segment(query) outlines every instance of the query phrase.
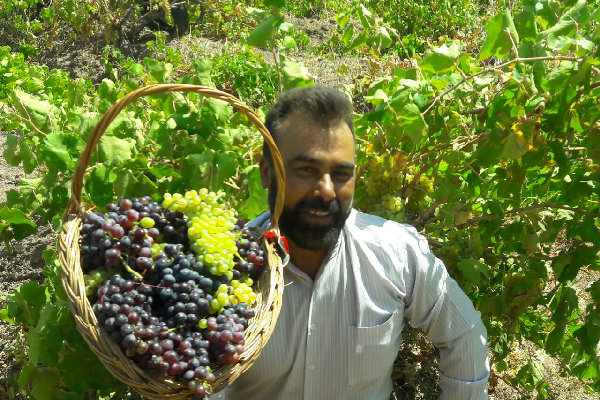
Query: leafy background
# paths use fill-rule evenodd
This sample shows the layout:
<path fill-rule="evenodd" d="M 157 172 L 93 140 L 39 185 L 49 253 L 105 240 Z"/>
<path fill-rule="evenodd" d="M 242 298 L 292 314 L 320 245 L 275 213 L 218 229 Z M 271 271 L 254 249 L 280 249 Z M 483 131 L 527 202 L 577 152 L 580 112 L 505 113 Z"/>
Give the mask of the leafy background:
<path fill-rule="evenodd" d="M 481 313 L 488 329 L 493 370 L 490 390 L 509 384 L 512 398 L 557 398 L 557 389 L 552 387 L 535 350 L 553 357 L 561 373 L 575 379 L 579 388 L 596 397 L 600 387 L 598 348 L 600 337 L 599 233 L 600 113 L 599 4 L 595 1 L 535 1 L 488 3 L 484 1 L 367 2 L 339 1 L 296 2 L 274 1 L 237 3 L 224 0 L 190 4 L 190 34 L 176 41 L 164 33 L 148 33 L 149 42 L 130 40 L 143 13 L 132 1 L 65 1 L 49 4 L 8 0 L 0 10 L 0 31 L 8 46 L 0 47 L 0 124 L 6 134 L 3 159 L 26 174 L 0 207 L 0 238 L 11 253 L 39 229 L 57 230 L 70 193 L 70 181 L 80 152 L 100 115 L 122 95 L 144 85 L 161 82 L 199 83 L 228 91 L 262 113 L 284 89 L 324 82 L 318 64 L 336 65 L 337 82 L 327 81 L 347 92 L 356 105 L 359 177 L 355 203 L 359 209 L 417 226 Z M 200 186 L 225 190 L 242 217 L 252 217 L 263 209 L 266 195 L 260 188 L 256 164 L 262 141 L 245 118 L 217 101 L 194 95 L 173 94 L 144 98 L 122 112 L 101 141 L 86 174 L 84 201 L 100 207 L 115 198 L 146 193 L 158 198 L 162 193 Z M 6 379 L 6 396 L 27 396 L 38 399 L 133 396 L 93 360 L 75 329 L 58 280 L 56 253 L 51 246 L 43 251 L 43 280 L 23 284 L 5 298 L 0 318 L 22 329 L 4 351 L 17 361 L 20 370 Z M 397 396 L 434 398 L 435 376 L 428 388 L 430 347 L 417 334 L 400 353 L 395 378 Z M 99 66 L 74 76 L 44 64 L 59 48 L 76 39 L 99 54 Z M 300 26 L 305 18 L 328 19 L 328 35 L 316 44 Z M 226 42 L 219 52 L 206 57 L 195 37 Z M 525 341 L 534 350 L 514 361 L 514 349 Z M 93 365 L 97 372 L 83 378 L 74 364 Z M 405 351 L 418 346 L 421 356 Z"/>

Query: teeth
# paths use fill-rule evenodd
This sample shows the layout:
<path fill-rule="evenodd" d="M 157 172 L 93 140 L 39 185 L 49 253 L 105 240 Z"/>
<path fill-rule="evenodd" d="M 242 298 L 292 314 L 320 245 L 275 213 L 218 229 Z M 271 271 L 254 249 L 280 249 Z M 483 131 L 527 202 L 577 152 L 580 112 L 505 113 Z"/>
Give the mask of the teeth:
<path fill-rule="evenodd" d="M 329 214 L 329 213 L 325 211 L 315 210 L 309 210 L 306 212 L 308 212 L 314 215 L 319 216 L 324 216 Z"/>

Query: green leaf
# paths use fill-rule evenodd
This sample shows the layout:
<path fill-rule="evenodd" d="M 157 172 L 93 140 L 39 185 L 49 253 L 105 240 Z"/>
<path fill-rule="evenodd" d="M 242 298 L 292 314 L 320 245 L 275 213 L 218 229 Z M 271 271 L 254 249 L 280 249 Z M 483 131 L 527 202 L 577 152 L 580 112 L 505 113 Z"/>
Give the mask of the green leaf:
<path fill-rule="evenodd" d="M 113 183 L 113 185 L 116 196 L 120 198 L 127 197 L 128 190 L 127 189 L 135 179 L 131 171 L 125 170 L 120 169 L 120 170 L 115 171 L 116 177 Z"/>
<path fill-rule="evenodd" d="M 56 112 L 56 108 L 49 101 L 40 99 L 40 98 L 20 90 L 14 90 L 10 95 L 12 104 L 18 111 L 22 119 L 32 130 L 36 129 L 45 133 L 50 133 L 52 128 L 55 117 L 53 114 Z"/>
<path fill-rule="evenodd" d="M 8 164 L 14 166 L 18 166 L 22 159 L 19 148 L 19 141 L 18 137 L 13 134 L 9 134 L 6 136 L 6 140 L 5 144 L 6 148 L 3 153 L 3 156 Z"/>
<path fill-rule="evenodd" d="M 535 19 L 535 11 L 533 7 L 525 5 L 522 10 L 519 14 L 515 15 L 514 20 L 515 27 L 521 40 L 530 39 L 535 39 L 538 33 L 537 25 Z"/>
<path fill-rule="evenodd" d="M 552 321 L 558 325 L 566 324 L 571 317 L 574 311 L 578 309 L 578 299 L 577 295 L 575 291 L 572 287 L 564 286 L 562 288 L 561 295 L 559 299 L 558 304 L 555 310 L 553 310 Z"/>
<path fill-rule="evenodd" d="M 596 380 L 599 376 L 600 378 L 600 367 L 598 363 L 590 363 L 589 367 L 579 376 L 582 379 L 587 379 Z"/>
<path fill-rule="evenodd" d="M 36 329 L 29 330 L 28 341 L 30 344 L 35 342 L 38 347 L 38 351 L 39 361 L 44 365 L 55 367 L 59 360 L 64 338 L 59 328 L 60 325 L 58 309 L 55 305 L 48 303 L 42 309 Z"/>
<path fill-rule="evenodd" d="M 149 75 L 153 78 L 154 82 L 159 83 L 166 83 L 171 74 L 174 66 L 170 63 L 166 63 L 161 61 L 145 58 L 142 63 L 148 68 Z"/>
<path fill-rule="evenodd" d="M 538 42 L 544 39 L 550 35 L 561 36 L 569 36 L 575 33 L 579 26 L 584 25 L 591 20 L 591 13 L 586 0 L 579 0 L 577 3 L 561 16 L 557 23 L 552 27 L 541 32 L 537 36 L 537 40 Z"/>
<path fill-rule="evenodd" d="M 368 31 L 374 28 L 375 22 L 374 18 L 371 12 L 362 4 L 360 4 L 358 10 L 358 15 L 363 29 Z"/>
<path fill-rule="evenodd" d="M 564 325 L 559 325 L 554 328 L 548 335 L 546 339 L 546 349 L 552 352 L 556 352 L 561 347 L 562 339 L 564 335 Z"/>
<path fill-rule="evenodd" d="M 222 154 L 218 153 L 214 155 L 213 162 L 214 167 L 215 165 L 214 177 L 219 185 L 222 182 L 235 175 L 237 168 L 237 163 L 235 158 L 230 154 Z"/>
<path fill-rule="evenodd" d="M 265 47 L 273 38 L 278 28 L 284 21 L 283 17 L 280 17 L 275 15 L 271 15 L 259 24 L 250 34 L 248 39 L 248 43 L 250 46 L 261 47 Z"/>
<path fill-rule="evenodd" d="M 24 171 L 28 174 L 32 172 L 37 165 L 36 157 L 31 150 L 26 140 L 22 139 L 19 143 L 20 155 L 23 160 L 23 167 Z"/>
<path fill-rule="evenodd" d="M 35 223 L 27 218 L 27 217 L 21 210 L 14 208 L 9 208 L 5 206 L 0 211 L 0 221 L 11 227 L 13 236 L 15 240 L 21 240 L 37 232 L 37 227 Z"/>
<path fill-rule="evenodd" d="M 101 165 L 93 169 L 88 180 L 85 184 L 86 193 L 87 192 L 95 205 L 103 207 L 112 201 L 114 197 L 113 183 L 116 178 L 116 174 L 111 170 L 105 166 Z"/>
<path fill-rule="evenodd" d="M 510 132 L 503 149 L 501 156 L 501 158 L 506 159 L 520 159 L 528 150 L 529 152 L 529 147 L 532 143 L 532 134 L 531 130 L 524 129 L 524 131 Z"/>
<path fill-rule="evenodd" d="M 57 169 L 60 171 L 70 170 L 75 166 L 75 162 L 83 146 L 83 142 L 79 136 L 69 133 L 52 133 L 45 138 L 45 145 L 43 149 L 42 154 L 49 167 Z"/>
<path fill-rule="evenodd" d="M 315 83 L 308 77 L 308 72 L 306 68 L 302 63 L 288 58 L 282 57 L 282 69 L 284 88 L 286 90 L 293 89 L 291 88 L 310 86 Z"/>
<path fill-rule="evenodd" d="M 20 373 L 19 372 L 18 382 L 21 387 L 27 387 L 30 383 L 37 370 L 36 365 L 35 365 L 31 363 L 27 363 Z"/>
<path fill-rule="evenodd" d="M 354 49 L 366 43 L 369 36 L 368 36 L 366 32 L 362 31 L 360 32 L 359 32 L 345 49 L 345 51 L 349 51 Z"/>
<path fill-rule="evenodd" d="M 286 4 L 286 0 L 263 0 L 264 5 L 267 7 L 271 7 L 284 8 Z"/>
<path fill-rule="evenodd" d="M 388 47 L 392 45 L 393 41 L 386 27 L 382 26 L 380 26 L 378 30 L 377 35 L 379 38 L 380 43 L 380 47 Z"/>
<path fill-rule="evenodd" d="M 131 65 L 128 71 L 129 74 L 134 76 L 138 76 L 143 74 L 144 73 L 144 69 L 143 65 L 138 63 L 135 63 Z"/>
<path fill-rule="evenodd" d="M 292 48 L 296 47 L 296 41 L 290 36 L 285 36 L 281 44 L 281 47 L 286 50 L 292 49 Z"/>
<path fill-rule="evenodd" d="M 202 154 L 188 154 L 183 160 L 181 168 L 181 174 L 187 182 L 194 183 L 191 187 L 194 187 L 202 184 L 202 182 L 207 183 L 207 179 L 212 169 L 214 155 L 210 152 L 206 152 Z"/>
<path fill-rule="evenodd" d="M 454 41 L 449 47 L 444 44 L 443 46 L 433 48 L 426 52 L 426 54 L 420 66 L 421 70 L 426 72 L 435 73 L 443 72 L 453 70 L 455 65 L 455 62 L 459 55 L 459 45 Z"/>
<path fill-rule="evenodd" d="M 15 322 L 29 327 L 33 327 L 37 325 L 42 308 L 48 300 L 49 296 L 46 290 L 46 288 L 41 286 L 36 282 L 31 281 L 24 284 L 15 291 L 9 298 L 7 308 L 9 316 L 14 319 Z"/>
<path fill-rule="evenodd" d="M 470 284 L 474 286 L 478 286 L 481 284 L 481 280 L 482 276 L 487 278 L 489 276 L 488 271 L 486 265 L 481 263 L 477 260 L 473 258 L 469 257 L 458 262 L 457 266 L 461 272 L 464 279 Z"/>
<path fill-rule="evenodd" d="M 166 177 L 180 178 L 182 176 L 176 172 L 174 168 L 171 164 L 163 163 L 158 163 L 150 166 L 150 172 L 158 179 Z"/>
<path fill-rule="evenodd" d="M 213 82 L 211 73 L 212 69 L 212 65 L 211 61 L 205 58 L 200 58 L 192 61 L 193 77 L 193 81 L 188 83 L 213 87 L 215 86 Z"/>
<path fill-rule="evenodd" d="M 144 174 L 136 179 L 129 192 L 133 196 L 140 194 L 149 195 L 157 192 L 157 184 L 150 179 Z"/>
<path fill-rule="evenodd" d="M 34 399 L 39 400 L 55 400 L 60 397 L 58 397 L 57 389 L 57 385 L 60 380 L 55 371 L 56 370 L 52 370 L 46 369 L 43 371 L 36 371 L 36 377 L 32 381 L 32 388 L 31 393 Z M 52 373 L 48 372 L 52 371 Z"/>
<path fill-rule="evenodd" d="M 108 164 L 118 163 L 132 158 L 132 152 L 134 152 L 134 143 L 130 140 L 122 139 L 109 135 L 103 135 L 98 144 L 98 150 L 99 152 L 98 161 Z"/>
<path fill-rule="evenodd" d="M 347 47 L 348 47 L 351 42 L 352 38 L 354 35 L 354 27 L 351 23 L 344 30 L 342 37 L 342 42 L 346 48 Z"/>
<path fill-rule="evenodd" d="M 596 312 L 590 312 L 587 317 L 585 324 L 580 327 L 580 328 L 573 332 L 574 337 L 576 337 L 588 350 L 594 351 L 596 347 L 600 341 L 600 315 Z"/>
<path fill-rule="evenodd" d="M 248 194 L 245 201 L 238 207 L 239 214 L 241 218 L 246 218 L 251 219 L 263 212 L 265 209 L 265 205 L 268 204 L 267 199 L 267 191 L 262 188 L 260 173 L 258 166 L 252 165 L 245 169 L 242 174 L 242 178 L 247 182 L 246 186 Z"/>
<path fill-rule="evenodd" d="M 487 37 L 481 49 L 478 59 L 483 60 L 487 59 L 493 56 L 502 59 L 506 57 L 512 48 L 514 41 L 515 47 L 519 42 L 519 37 L 515 27 L 509 10 L 504 10 L 502 13 L 497 15 L 491 19 L 486 28 Z"/>

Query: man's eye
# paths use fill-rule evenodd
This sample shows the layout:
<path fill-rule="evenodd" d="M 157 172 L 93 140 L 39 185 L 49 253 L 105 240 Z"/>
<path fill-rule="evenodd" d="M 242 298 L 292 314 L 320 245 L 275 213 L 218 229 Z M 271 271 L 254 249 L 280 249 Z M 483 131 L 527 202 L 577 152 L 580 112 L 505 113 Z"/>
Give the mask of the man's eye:
<path fill-rule="evenodd" d="M 317 170 L 313 167 L 308 166 L 304 166 L 302 167 L 298 167 L 297 170 L 303 173 L 315 173 L 316 171 Z"/>
<path fill-rule="evenodd" d="M 339 171 L 341 172 L 336 172 L 333 174 L 336 179 L 341 180 L 348 180 L 352 178 L 353 176 L 354 175 L 350 172 L 344 171 Z"/>

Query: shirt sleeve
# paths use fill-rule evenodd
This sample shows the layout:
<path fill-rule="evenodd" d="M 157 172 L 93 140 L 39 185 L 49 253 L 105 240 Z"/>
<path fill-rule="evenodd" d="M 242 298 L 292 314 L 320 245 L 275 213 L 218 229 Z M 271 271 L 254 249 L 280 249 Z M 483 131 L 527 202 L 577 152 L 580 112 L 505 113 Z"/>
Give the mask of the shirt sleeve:
<path fill-rule="evenodd" d="M 487 333 L 479 312 L 475 310 L 473 304 L 453 279 L 449 276 L 443 263 L 432 254 L 425 239 L 413 231 L 415 241 L 406 245 L 408 267 L 407 290 L 405 315 L 412 327 L 421 329 L 438 349 L 440 354 L 439 362 L 441 395 L 439 400 L 477 400 L 488 399 L 487 386 L 490 372 L 487 354 Z"/>

